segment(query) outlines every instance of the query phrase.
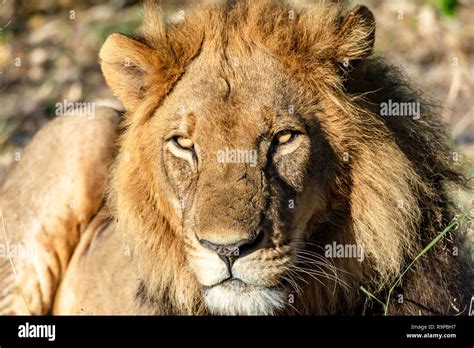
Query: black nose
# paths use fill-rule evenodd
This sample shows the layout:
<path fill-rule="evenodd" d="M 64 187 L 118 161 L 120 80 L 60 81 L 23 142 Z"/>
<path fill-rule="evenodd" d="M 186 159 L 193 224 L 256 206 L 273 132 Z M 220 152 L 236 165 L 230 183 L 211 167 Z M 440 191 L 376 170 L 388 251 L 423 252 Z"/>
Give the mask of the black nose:
<path fill-rule="evenodd" d="M 263 233 L 260 233 L 255 237 L 247 239 L 243 239 L 235 243 L 229 244 L 217 244 L 207 240 L 203 239 L 198 239 L 200 244 L 205 247 L 216 252 L 221 259 L 225 262 L 230 272 L 232 266 L 236 259 L 243 255 L 249 254 L 258 249 L 258 248 L 263 237 Z"/>

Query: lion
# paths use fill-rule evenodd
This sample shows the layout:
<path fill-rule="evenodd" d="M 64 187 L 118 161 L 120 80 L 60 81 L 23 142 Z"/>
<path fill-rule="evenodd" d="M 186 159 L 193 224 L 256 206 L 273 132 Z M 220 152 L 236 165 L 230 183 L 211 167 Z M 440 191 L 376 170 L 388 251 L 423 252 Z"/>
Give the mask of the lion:
<path fill-rule="evenodd" d="M 2 185 L 1 203 L 4 232 L 1 238 L 10 249 L 18 243 L 36 246 L 25 258 L 11 257 L 0 262 L 0 313 L 18 314 L 287 315 L 383 314 L 382 308 L 360 290 L 361 285 L 383 300 L 403 270 L 447 226 L 458 211 L 449 191 L 467 185 L 461 166 L 452 159 L 451 142 L 435 108 L 413 89 L 398 70 L 372 55 L 375 38 L 375 18 L 366 6 L 357 6 L 348 12 L 339 4 L 321 3 L 310 8 L 296 8 L 282 2 L 241 0 L 195 8 L 180 22 L 165 22 L 159 6 L 146 1 L 141 35 L 110 34 L 100 51 L 100 64 L 107 84 L 125 107 L 124 113 L 107 108 L 98 109 L 93 120 L 61 117 L 51 122 L 36 135 Z M 468 278 L 471 267 L 462 226 L 440 241 L 406 273 L 389 300 L 388 314 L 463 314 L 473 290 Z M 381 103 L 421 103 L 420 117 L 384 117 L 380 112 Z"/>

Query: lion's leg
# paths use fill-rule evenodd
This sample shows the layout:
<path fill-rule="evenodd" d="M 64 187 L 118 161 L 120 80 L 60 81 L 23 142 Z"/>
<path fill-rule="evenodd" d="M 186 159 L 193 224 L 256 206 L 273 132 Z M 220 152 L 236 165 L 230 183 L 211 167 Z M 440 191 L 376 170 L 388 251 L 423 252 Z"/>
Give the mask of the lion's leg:
<path fill-rule="evenodd" d="M 140 282 L 137 275 L 136 266 L 130 248 L 127 243 L 118 232 L 115 222 L 109 218 L 109 214 L 106 208 L 100 210 L 88 226 L 74 252 L 56 294 L 52 314 L 57 315 L 113 315 L 148 314 L 153 313 L 153 307 L 144 306 L 140 307 L 135 307 L 135 301 Z"/>
<path fill-rule="evenodd" d="M 37 133 L 31 142 L 22 152 L 18 162 L 7 176 L 0 190 L 0 314 L 45 314 L 51 310 L 55 293 L 82 232 L 101 204 L 104 188 L 115 151 L 116 126 L 119 112 L 109 108 L 98 108 L 93 118 L 78 116 L 63 116 L 52 121 Z"/>

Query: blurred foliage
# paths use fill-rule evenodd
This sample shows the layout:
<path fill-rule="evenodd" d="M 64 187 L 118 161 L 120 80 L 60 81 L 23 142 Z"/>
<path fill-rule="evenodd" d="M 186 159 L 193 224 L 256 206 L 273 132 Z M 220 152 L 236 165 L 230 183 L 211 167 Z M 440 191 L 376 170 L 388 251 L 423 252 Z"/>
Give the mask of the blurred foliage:
<path fill-rule="evenodd" d="M 458 0 L 437 0 L 435 6 L 442 14 L 448 17 L 451 17 L 455 15 L 458 8 L 459 4 Z"/>
<path fill-rule="evenodd" d="M 131 34 L 135 33 L 141 23 L 141 19 L 138 15 L 134 18 L 128 18 L 122 22 L 117 23 L 115 22 L 100 22 L 94 23 L 88 27 L 86 35 L 93 38 L 98 45 L 102 44 L 110 33 L 115 32 L 126 34 Z"/>
<path fill-rule="evenodd" d="M 454 17 L 459 6 L 459 1 L 457 0 L 429 0 L 429 3 L 443 15 L 447 17 Z"/>

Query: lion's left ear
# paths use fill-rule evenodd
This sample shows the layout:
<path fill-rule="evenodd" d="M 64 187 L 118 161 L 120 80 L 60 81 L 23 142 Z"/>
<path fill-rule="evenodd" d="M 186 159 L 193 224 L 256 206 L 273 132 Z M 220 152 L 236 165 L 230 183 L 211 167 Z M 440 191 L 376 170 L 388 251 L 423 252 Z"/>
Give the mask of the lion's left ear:
<path fill-rule="evenodd" d="M 375 19 L 373 14 L 366 6 L 358 5 L 348 13 L 342 21 L 339 32 L 337 35 L 336 44 L 337 49 L 336 58 L 342 64 L 347 65 L 354 61 L 364 59 L 372 54 L 375 38 Z"/>
<path fill-rule="evenodd" d="M 121 100 L 127 110 L 134 110 L 143 99 L 147 88 L 146 77 L 150 75 L 159 68 L 159 63 L 158 57 L 152 48 L 146 44 L 134 38 L 129 37 L 125 35 L 114 33 L 109 36 L 100 51 L 99 56 L 101 60 L 101 67 L 107 83 L 112 90 L 115 96 Z"/>

